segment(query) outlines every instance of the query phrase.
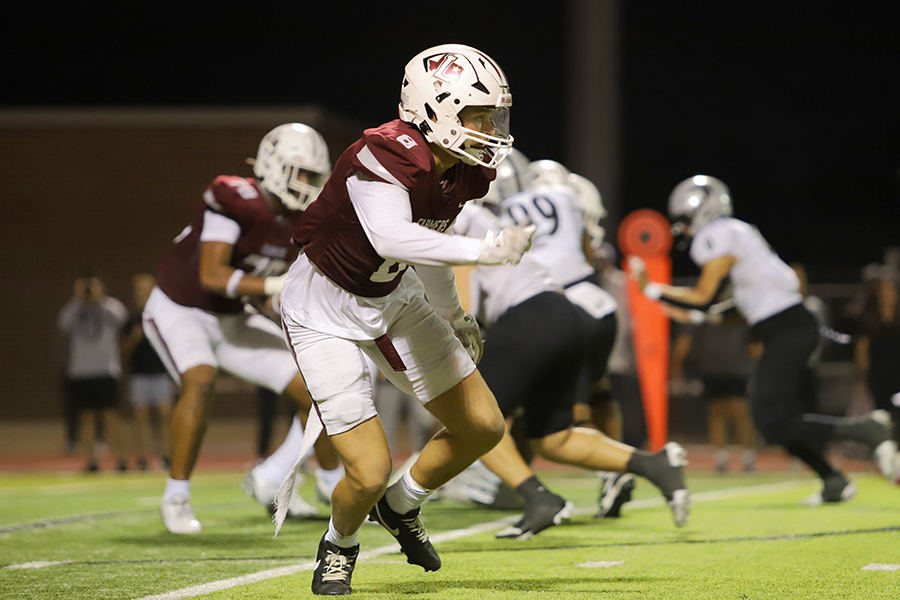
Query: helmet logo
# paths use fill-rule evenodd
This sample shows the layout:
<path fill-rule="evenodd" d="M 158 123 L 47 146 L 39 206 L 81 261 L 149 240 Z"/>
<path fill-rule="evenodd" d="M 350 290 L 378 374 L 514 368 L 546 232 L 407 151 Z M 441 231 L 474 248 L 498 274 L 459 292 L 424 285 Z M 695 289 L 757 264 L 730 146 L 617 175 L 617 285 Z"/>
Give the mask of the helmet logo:
<path fill-rule="evenodd" d="M 454 83 L 460 78 L 464 70 L 463 66 L 457 62 L 457 56 L 453 54 L 446 54 L 438 58 L 428 60 L 428 69 L 436 79 L 446 84 Z"/>

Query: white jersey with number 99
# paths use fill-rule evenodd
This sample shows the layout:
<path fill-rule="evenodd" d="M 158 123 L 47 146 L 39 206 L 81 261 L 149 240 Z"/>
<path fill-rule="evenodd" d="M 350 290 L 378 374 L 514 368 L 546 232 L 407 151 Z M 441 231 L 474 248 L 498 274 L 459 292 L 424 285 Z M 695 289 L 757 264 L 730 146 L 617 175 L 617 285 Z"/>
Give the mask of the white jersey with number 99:
<path fill-rule="evenodd" d="M 583 248 L 584 228 L 584 219 L 573 191 L 566 186 L 548 185 L 528 190 L 505 199 L 501 204 L 503 219 L 519 225 L 534 224 L 536 228 L 529 256 L 537 260 L 547 269 L 554 280 L 561 285 L 566 286 L 590 276 L 594 270 L 585 257 Z"/>

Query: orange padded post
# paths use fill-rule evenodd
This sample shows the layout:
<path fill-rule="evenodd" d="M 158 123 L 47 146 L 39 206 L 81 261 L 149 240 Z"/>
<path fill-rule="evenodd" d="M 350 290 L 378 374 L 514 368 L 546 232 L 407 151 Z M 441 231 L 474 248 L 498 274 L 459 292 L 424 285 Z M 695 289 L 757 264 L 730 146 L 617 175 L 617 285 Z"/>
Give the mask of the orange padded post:
<path fill-rule="evenodd" d="M 632 333 L 638 374 L 643 400 L 650 450 L 657 451 L 666 444 L 668 436 L 668 396 L 670 321 L 658 303 L 645 298 L 630 275 L 629 258 L 634 254 L 644 260 L 651 281 L 667 284 L 671 282 L 671 260 L 669 254 L 672 244 L 672 235 L 669 221 L 661 213 L 648 209 L 640 209 L 629 214 L 622 222 L 618 231 L 619 246 L 624 255 L 624 269 L 629 275 L 627 279 L 627 293 L 632 324 Z"/>

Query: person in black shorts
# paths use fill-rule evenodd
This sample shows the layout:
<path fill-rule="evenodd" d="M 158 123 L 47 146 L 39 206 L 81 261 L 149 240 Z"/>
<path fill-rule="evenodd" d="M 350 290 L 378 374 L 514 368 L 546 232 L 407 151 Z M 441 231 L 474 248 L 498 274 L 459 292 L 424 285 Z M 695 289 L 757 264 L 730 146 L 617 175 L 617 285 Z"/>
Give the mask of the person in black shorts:
<path fill-rule="evenodd" d="M 121 421 L 117 410 L 119 398 L 119 379 L 122 375 L 119 346 L 119 333 L 127 317 L 127 308 L 118 300 L 106 295 L 103 281 L 94 272 L 89 272 L 75 280 L 73 296 L 59 312 L 58 325 L 65 351 L 65 391 L 68 403 L 79 416 L 79 444 L 86 460 L 86 472 L 94 472 L 100 470 L 95 450 L 97 438 L 97 421 L 101 418 L 107 443 L 115 456 L 118 470 L 127 470 Z"/>

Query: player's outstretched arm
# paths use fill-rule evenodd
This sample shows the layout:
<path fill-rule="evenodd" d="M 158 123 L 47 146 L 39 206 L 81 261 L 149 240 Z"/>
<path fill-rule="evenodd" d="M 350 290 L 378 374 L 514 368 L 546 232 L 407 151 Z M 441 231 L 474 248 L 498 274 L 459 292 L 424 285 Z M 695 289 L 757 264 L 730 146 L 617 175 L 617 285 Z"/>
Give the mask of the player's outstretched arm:
<path fill-rule="evenodd" d="M 280 293 L 285 276 L 261 277 L 253 276 L 239 269 L 233 268 L 230 264 L 234 246 L 224 242 L 202 242 L 200 253 L 199 275 L 201 284 L 206 290 L 233 298 L 247 295 L 260 296 L 269 296 Z"/>
<path fill-rule="evenodd" d="M 352 176 L 347 182 L 349 196 L 368 240 L 380 256 L 409 264 L 431 266 L 517 263 L 523 254 L 530 246 L 534 227 L 511 227 L 501 230 L 498 234 L 490 233 L 483 239 L 445 233 L 427 228 L 412 221 L 412 211 L 408 193 L 400 186 L 377 181 L 365 181 Z"/>

